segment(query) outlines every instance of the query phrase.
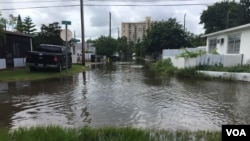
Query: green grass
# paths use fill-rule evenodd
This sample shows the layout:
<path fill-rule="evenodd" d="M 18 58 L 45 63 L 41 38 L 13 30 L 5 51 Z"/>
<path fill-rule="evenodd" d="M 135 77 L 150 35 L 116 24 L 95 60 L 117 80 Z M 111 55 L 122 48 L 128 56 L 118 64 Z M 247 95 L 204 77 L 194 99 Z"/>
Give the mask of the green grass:
<path fill-rule="evenodd" d="M 86 67 L 84 67 L 81 65 L 72 65 L 72 68 L 68 69 L 68 71 L 64 70 L 62 72 L 50 71 L 43 71 L 45 72 L 40 71 L 30 72 L 28 68 L 21 68 L 10 70 L 0 70 L 0 81 L 8 81 L 6 82 L 12 81 L 16 81 L 33 80 L 45 79 L 52 78 L 61 77 L 74 74 L 77 73 L 82 72 L 86 70 Z"/>
<path fill-rule="evenodd" d="M 173 66 L 173 65 L 170 59 L 164 59 L 166 60 L 162 60 L 155 62 L 157 63 L 153 63 L 151 66 L 151 69 L 161 74 L 162 75 L 168 75 L 175 74 L 175 71 L 177 71 L 177 68 Z"/>
<path fill-rule="evenodd" d="M 100 128 L 96 128 L 84 127 L 80 129 L 63 128 L 56 126 L 50 126 L 46 127 L 21 128 L 10 131 L 4 129 L 0 129 L 0 137 L 1 141 L 217 141 L 221 140 L 221 132 L 217 131 L 199 131 L 195 132 L 187 131 L 175 131 L 157 130 L 141 129 L 126 127 L 120 128 L 112 127 Z"/>
<path fill-rule="evenodd" d="M 170 59 L 164 59 L 166 60 L 161 60 L 151 65 L 151 70 L 152 70 L 158 73 L 159 75 L 164 76 L 173 75 L 182 78 L 182 77 L 196 79 L 214 80 L 229 81 L 236 81 L 232 78 L 213 77 L 212 77 L 208 75 L 197 72 L 197 70 L 212 71 L 232 72 L 239 72 L 250 73 L 250 65 L 246 65 L 233 67 L 224 67 L 220 65 L 208 66 L 206 65 L 202 66 L 198 66 L 194 68 L 190 68 L 178 69 L 175 67 L 173 65 Z"/>
<path fill-rule="evenodd" d="M 241 72 L 250 73 L 250 65 L 246 65 L 231 67 L 224 67 L 220 65 L 216 65 L 212 66 L 202 65 L 204 66 L 198 66 L 194 69 L 201 70 L 212 71 L 216 71 L 231 72 Z"/>

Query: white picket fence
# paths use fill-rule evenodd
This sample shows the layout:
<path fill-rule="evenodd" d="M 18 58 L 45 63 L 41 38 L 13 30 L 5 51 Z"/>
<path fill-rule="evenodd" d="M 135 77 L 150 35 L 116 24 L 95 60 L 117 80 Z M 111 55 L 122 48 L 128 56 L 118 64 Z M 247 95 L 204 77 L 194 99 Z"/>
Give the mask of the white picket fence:
<path fill-rule="evenodd" d="M 217 55 L 207 54 L 199 56 L 195 58 L 185 58 L 181 57 L 177 58 L 176 56 L 182 53 L 184 51 L 180 50 L 163 50 L 163 54 L 162 59 L 165 59 L 170 58 L 174 66 L 178 68 L 184 68 L 193 67 L 201 65 L 221 65 L 225 67 L 230 67 L 237 66 L 242 64 L 243 55 L 241 54 L 235 54 Z M 191 49 L 193 50 L 187 49 L 190 51 L 196 51 L 200 49 Z"/>

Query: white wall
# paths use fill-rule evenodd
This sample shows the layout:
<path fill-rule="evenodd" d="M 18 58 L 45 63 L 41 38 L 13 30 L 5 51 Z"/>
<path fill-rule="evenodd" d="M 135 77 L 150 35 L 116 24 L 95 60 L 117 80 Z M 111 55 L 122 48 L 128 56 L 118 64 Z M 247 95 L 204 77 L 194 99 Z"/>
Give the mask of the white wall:
<path fill-rule="evenodd" d="M 162 52 L 162 56 L 175 56 L 179 55 L 184 52 L 185 52 L 185 50 L 179 49 L 164 49 Z M 193 48 L 186 48 L 187 50 L 191 52 L 195 52 L 201 50 L 202 51 L 206 51 L 206 46 L 199 46 L 201 47 Z"/>
<path fill-rule="evenodd" d="M 77 57 L 79 56 L 75 55 L 72 54 L 72 63 L 75 64 L 77 63 Z"/>
<path fill-rule="evenodd" d="M 14 58 L 14 67 L 25 67 L 26 65 L 26 58 Z M 0 59 L 0 69 L 6 69 L 7 68 L 6 63 L 6 59 Z"/>
<path fill-rule="evenodd" d="M 242 55 L 234 54 L 227 54 L 229 55 L 224 55 L 224 64 L 223 62 L 224 66 L 225 67 L 231 67 L 241 65 L 242 61 Z"/>
<path fill-rule="evenodd" d="M 217 64 L 218 65 L 222 64 L 225 67 L 230 67 L 237 66 L 241 64 L 242 55 L 237 54 L 233 55 L 212 55 L 209 54 L 205 55 L 199 56 L 195 58 L 186 58 L 180 57 L 182 58 L 178 58 L 171 56 L 163 56 L 163 60 L 164 59 L 170 58 L 174 66 L 178 68 L 186 68 L 193 67 L 201 65 L 213 65 Z"/>
<path fill-rule="evenodd" d="M 25 67 L 26 65 L 26 58 L 14 58 L 14 67 Z"/>
<path fill-rule="evenodd" d="M 199 72 L 213 77 L 217 77 L 230 79 L 242 81 L 250 82 L 250 74 L 248 73 L 240 73 L 226 72 L 210 71 L 197 71 Z"/>
<path fill-rule="evenodd" d="M 6 69 L 6 59 L 0 59 L 0 69 Z"/>
<path fill-rule="evenodd" d="M 184 68 L 195 67 L 196 65 L 196 58 L 183 58 L 169 57 L 163 57 L 163 59 L 165 59 L 170 58 L 173 65 L 178 68 L 180 69 Z"/>
<path fill-rule="evenodd" d="M 250 29 L 248 30 L 247 30 L 243 32 L 242 31 L 241 38 L 241 42 L 240 53 L 243 54 L 244 54 L 243 64 L 250 64 Z"/>
<path fill-rule="evenodd" d="M 178 58 L 178 59 L 174 57 L 163 57 L 163 59 L 165 59 L 170 58 L 173 65 L 178 68 L 184 68 L 185 66 L 185 59 L 183 58 Z"/>

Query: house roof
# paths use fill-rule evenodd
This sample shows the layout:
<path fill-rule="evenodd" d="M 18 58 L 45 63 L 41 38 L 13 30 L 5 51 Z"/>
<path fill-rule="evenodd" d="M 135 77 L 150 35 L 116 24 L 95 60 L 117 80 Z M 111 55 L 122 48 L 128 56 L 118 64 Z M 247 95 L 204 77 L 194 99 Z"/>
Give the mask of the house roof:
<path fill-rule="evenodd" d="M 6 34 L 10 34 L 15 35 L 28 37 L 33 38 L 33 36 L 29 34 L 27 34 L 16 32 L 9 31 L 5 31 Z"/>
<path fill-rule="evenodd" d="M 203 35 L 200 37 L 207 37 L 216 35 L 221 34 L 227 33 L 233 31 L 245 29 L 250 29 L 250 24 L 246 24 L 244 25 L 243 25 L 231 28 L 223 30 L 216 32 Z"/>

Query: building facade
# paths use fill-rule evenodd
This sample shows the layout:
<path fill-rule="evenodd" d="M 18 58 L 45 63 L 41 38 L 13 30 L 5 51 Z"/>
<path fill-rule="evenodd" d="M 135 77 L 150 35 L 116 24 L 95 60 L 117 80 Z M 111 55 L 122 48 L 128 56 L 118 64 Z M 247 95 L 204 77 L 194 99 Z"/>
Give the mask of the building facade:
<path fill-rule="evenodd" d="M 202 36 L 207 38 L 207 52 L 210 53 L 211 53 L 216 49 L 219 54 L 225 54 L 238 55 L 242 55 L 242 64 L 250 64 L 250 24 L 247 24 L 232 28 L 208 34 Z"/>
<path fill-rule="evenodd" d="M 32 50 L 32 42 L 33 36 L 25 34 L 15 32 L 5 31 L 5 35 L 4 37 L 0 37 L 0 69 L 13 68 L 18 67 L 22 67 L 26 66 L 26 52 Z"/>
<path fill-rule="evenodd" d="M 138 42 L 142 41 L 143 38 L 146 33 L 147 29 L 150 27 L 152 22 L 150 17 L 146 17 L 145 21 L 137 22 L 122 22 L 121 27 L 122 31 L 121 34 L 122 32 L 122 37 L 124 36 L 126 37 L 128 42 Z"/>

